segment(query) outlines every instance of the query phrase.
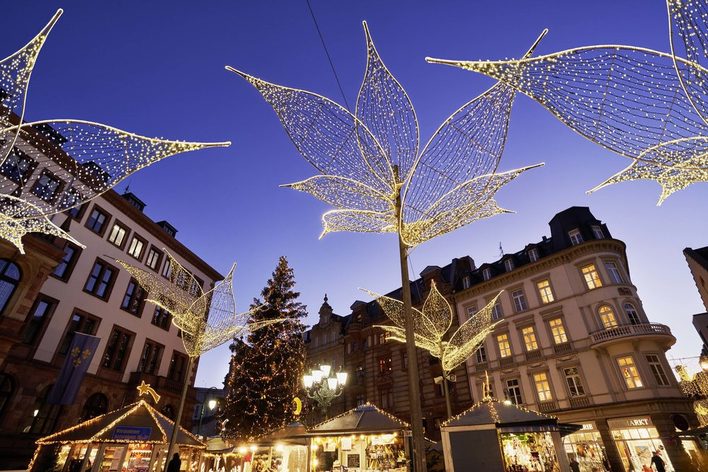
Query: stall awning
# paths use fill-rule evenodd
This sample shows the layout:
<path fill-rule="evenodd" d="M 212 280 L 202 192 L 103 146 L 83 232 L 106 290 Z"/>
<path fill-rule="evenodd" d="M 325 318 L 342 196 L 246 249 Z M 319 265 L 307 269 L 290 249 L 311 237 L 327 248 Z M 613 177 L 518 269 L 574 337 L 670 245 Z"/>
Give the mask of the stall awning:
<path fill-rule="evenodd" d="M 510 428 L 515 427 L 545 427 L 549 425 L 553 425 L 557 427 L 557 418 L 512 404 L 506 404 L 494 399 L 489 399 L 476 404 L 467 410 L 443 423 L 443 427 L 493 425 Z"/>
<path fill-rule="evenodd" d="M 366 403 L 315 426 L 309 430 L 309 435 L 314 436 L 343 434 L 390 433 L 398 431 L 410 429 L 409 424 L 382 410 L 371 404 Z"/>
<path fill-rule="evenodd" d="M 127 443 L 132 442 L 169 443 L 174 426 L 174 422 L 156 410 L 144 400 L 139 400 L 138 402 L 91 419 L 64 430 L 42 438 L 38 440 L 36 444 L 74 443 L 107 442 Z M 193 435 L 180 426 L 177 437 L 177 444 L 184 446 L 201 447 L 206 446 Z"/>

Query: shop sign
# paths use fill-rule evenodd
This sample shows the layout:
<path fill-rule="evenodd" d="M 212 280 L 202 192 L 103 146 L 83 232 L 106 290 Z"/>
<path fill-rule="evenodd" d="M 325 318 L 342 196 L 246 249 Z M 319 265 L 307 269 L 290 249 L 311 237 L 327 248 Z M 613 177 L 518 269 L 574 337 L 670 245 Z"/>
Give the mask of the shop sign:
<path fill-rule="evenodd" d="M 112 435 L 112 439 L 121 440 L 128 440 L 132 441 L 149 440 L 153 429 L 150 427 L 148 427 L 117 426 L 114 431 Z"/>
<path fill-rule="evenodd" d="M 593 423 L 582 423 L 581 426 L 581 431 L 591 431 L 595 429 Z"/>
<path fill-rule="evenodd" d="M 639 417 L 637 418 L 613 419 L 608 420 L 608 426 L 611 428 L 640 428 L 652 426 L 653 424 L 649 417 Z"/>

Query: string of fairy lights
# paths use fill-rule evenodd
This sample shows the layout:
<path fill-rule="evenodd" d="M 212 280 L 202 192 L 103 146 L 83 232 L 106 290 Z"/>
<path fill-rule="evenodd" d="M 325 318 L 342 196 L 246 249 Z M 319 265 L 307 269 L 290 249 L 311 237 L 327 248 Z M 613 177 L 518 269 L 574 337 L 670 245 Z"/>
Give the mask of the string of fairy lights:
<path fill-rule="evenodd" d="M 94 122 L 70 119 L 45 120 L 25 122 L 25 102 L 31 75 L 39 53 L 50 31 L 63 12 L 59 9 L 48 24 L 25 46 L 0 62 L 0 156 L 0 237 L 10 242 L 23 252 L 21 240 L 26 233 L 34 232 L 71 239 L 66 233 L 47 218 L 80 205 L 112 188 L 131 174 L 171 155 L 208 148 L 228 146 L 229 142 L 207 143 L 175 141 L 146 137 Z"/>
<path fill-rule="evenodd" d="M 470 61 L 427 58 L 428 62 L 449 65 L 484 74 L 503 82 L 537 101 L 569 127 L 591 141 L 632 160 L 629 166 L 589 191 L 591 192 L 615 183 L 641 179 L 656 180 L 662 187 L 659 205 L 670 195 L 694 183 L 708 181 L 707 126 L 707 107 L 705 83 L 708 76 L 705 45 L 708 41 L 707 8 L 704 1 L 697 0 L 668 0 L 671 54 L 633 46 L 605 45 L 575 48 L 533 58 L 497 61 Z M 684 50 L 683 58 L 673 37 L 679 38 Z"/>

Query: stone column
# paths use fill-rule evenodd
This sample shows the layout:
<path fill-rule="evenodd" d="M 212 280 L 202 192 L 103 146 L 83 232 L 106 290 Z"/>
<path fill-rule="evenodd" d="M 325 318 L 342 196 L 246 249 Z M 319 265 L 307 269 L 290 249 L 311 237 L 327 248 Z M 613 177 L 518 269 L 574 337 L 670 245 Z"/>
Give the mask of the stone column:
<path fill-rule="evenodd" d="M 605 452 L 612 468 L 612 472 L 619 471 L 623 471 L 624 468 L 619 451 L 608 426 L 606 419 L 602 418 L 599 418 L 595 421 L 596 427 L 601 437 L 605 450 Z"/>

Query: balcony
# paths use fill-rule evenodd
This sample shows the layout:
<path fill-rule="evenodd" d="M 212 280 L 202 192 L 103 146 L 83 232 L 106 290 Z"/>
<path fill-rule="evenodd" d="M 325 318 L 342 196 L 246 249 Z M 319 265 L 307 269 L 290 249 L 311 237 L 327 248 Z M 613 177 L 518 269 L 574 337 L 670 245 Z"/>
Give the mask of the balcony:
<path fill-rule="evenodd" d="M 676 341 L 675 337 L 673 336 L 669 327 L 665 325 L 656 323 L 642 323 L 636 324 L 622 325 L 590 333 L 591 347 L 596 348 L 620 340 L 627 338 L 653 338 L 667 343 L 667 347 L 672 346 Z"/>
<path fill-rule="evenodd" d="M 556 401 L 552 400 L 548 401 L 539 402 L 538 406 L 538 410 L 541 412 L 546 413 L 557 410 L 558 408 Z"/>
<path fill-rule="evenodd" d="M 589 407 L 591 403 L 589 398 L 586 396 L 579 396 L 577 397 L 569 397 L 571 409 L 572 408 L 584 408 Z"/>

